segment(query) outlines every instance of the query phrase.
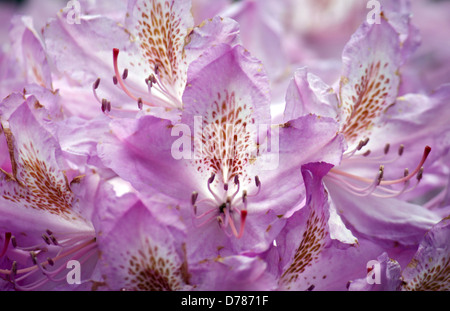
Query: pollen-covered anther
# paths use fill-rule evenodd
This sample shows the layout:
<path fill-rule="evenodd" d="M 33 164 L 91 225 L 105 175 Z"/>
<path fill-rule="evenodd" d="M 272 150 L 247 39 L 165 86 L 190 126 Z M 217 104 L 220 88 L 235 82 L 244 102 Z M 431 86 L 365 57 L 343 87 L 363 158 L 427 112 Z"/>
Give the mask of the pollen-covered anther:
<path fill-rule="evenodd" d="M 417 180 L 420 181 L 422 179 L 423 175 L 424 168 L 422 166 L 416 176 Z"/>
<path fill-rule="evenodd" d="M 46 244 L 50 245 L 51 243 L 50 239 L 46 234 L 42 234 L 42 237 Z"/>
<path fill-rule="evenodd" d="M 404 173 L 404 177 L 407 177 L 409 174 L 409 169 L 407 168 L 405 168 Z"/>
<path fill-rule="evenodd" d="M 254 197 L 258 195 L 260 193 L 262 185 L 259 177 L 257 176 L 255 176 L 255 184 L 257 188 L 257 189 L 256 193 L 249 195 L 246 196 L 250 197 Z"/>
<path fill-rule="evenodd" d="M 93 90 L 94 90 L 98 89 L 100 82 L 100 78 L 96 78 L 98 79 L 93 83 Z"/>
<path fill-rule="evenodd" d="M 362 156 L 367 157 L 372 153 L 370 152 L 372 151 L 368 150 L 362 154 Z"/>
<path fill-rule="evenodd" d="M 111 104 L 107 99 L 103 98 L 101 102 L 101 109 L 103 113 L 110 112 L 111 110 Z"/>
<path fill-rule="evenodd" d="M 49 238 L 54 245 L 58 245 L 59 244 L 57 240 L 53 235 L 52 233 L 49 237 Z"/>
<path fill-rule="evenodd" d="M 196 215 L 197 213 L 197 209 L 196 202 L 198 198 L 198 192 L 194 191 L 191 196 L 191 204 L 194 210 L 194 214 Z"/>
<path fill-rule="evenodd" d="M 404 150 L 404 146 L 405 145 L 401 144 L 398 151 L 398 155 L 401 156 L 403 155 Z"/>
<path fill-rule="evenodd" d="M 100 82 L 101 81 L 100 78 L 97 78 L 93 84 L 92 86 L 92 90 L 95 98 L 97 101 L 97 102 L 102 103 L 103 100 L 100 100 L 100 99 L 97 93 L 97 89 L 99 88 Z"/>
<path fill-rule="evenodd" d="M 128 70 L 129 69 L 125 68 L 122 74 L 122 79 L 125 80 L 128 76 Z"/>
<path fill-rule="evenodd" d="M 384 166 L 382 165 L 380 165 L 378 176 L 377 185 L 380 185 L 382 181 L 384 173 Z"/>
<path fill-rule="evenodd" d="M 360 140 L 358 144 L 353 149 L 349 150 L 344 153 L 344 158 L 350 158 L 367 145 L 369 141 L 369 138 L 365 138 L 364 140 Z M 363 155 L 363 156 L 367 156 L 370 154 L 370 150 L 367 150 Z"/>

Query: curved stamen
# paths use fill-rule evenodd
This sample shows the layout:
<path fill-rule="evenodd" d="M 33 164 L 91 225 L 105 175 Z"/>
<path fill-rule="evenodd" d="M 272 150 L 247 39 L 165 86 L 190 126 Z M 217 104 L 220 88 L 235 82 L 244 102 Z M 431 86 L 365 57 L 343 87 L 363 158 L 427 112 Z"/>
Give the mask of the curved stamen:
<path fill-rule="evenodd" d="M 260 193 L 261 189 L 261 182 L 258 176 L 255 176 L 255 184 L 257 188 L 258 188 L 256 193 L 249 195 L 246 196 L 248 197 L 254 197 L 258 195 Z"/>
<path fill-rule="evenodd" d="M 40 265 L 43 266 L 50 265 L 50 263 L 54 264 L 55 263 L 61 259 L 76 253 L 81 250 L 88 246 L 95 247 L 96 247 L 95 240 L 95 238 L 92 238 L 87 241 L 78 245 L 76 245 L 72 248 L 52 258 L 50 262 L 48 260 L 41 263 Z M 39 269 L 36 264 L 30 267 L 21 269 L 17 269 L 14 271 L 13 267 L 9 270 L 0 269 L 0 274 L 9 275 L 15 274 L 14 275 L 22 274 Z M 34 257 L 33 255 L 32 258 Z"/>
<path fill-rule="evenodd" d="M 207 183 L 207 187 L 210 193 L 213 195 L 217 202 L 221 201 L 221 200 L 217 194 L 211 189 L 211 185 L 214 181 L 215 177 L 215 175 L 213 172 L 211 176 L 208 180 Z"/>
<path fill-rule="evenodd" d="M 369 140 L 369 138 L 365 138 L 364 140 L 360 140 L 358 144 L 353 150 L 345 152 L 343 156 L 344 160 L 345 159 L 352 157 L 357 151 L 359 151 L 368 144 Z"/>
<path fill-rule="evenodd" d="M 233 202 L 237 194 L 239 193 L 240 189 L 240 184 L 239 179 L 237 174 L 234 179 L 234 182 L 236 186 L 237 186 L 235 191 L 232 196 L 231 195 L 230 201 Z"/>
<path fill-rule="evenodd" d="M 421 171 L 424 172 L 421 169 L 432 149 L 428 146 L 426 146 L 424 152 L 423 156 L 419 164 L 413 171 L 411 174 L 402 178 L 394 180 L 382 181 L 381 180 L 380 185 L 392 185 L 405 182 L 410 179 L 416 174 L 420 173 Z M 372 180 L 367 178 L 362 177 L 346 172 L 333 168 L 329 171 L 331 172 L 338 175 L 355 179 L 363 182 L 370 183 L 372 182 Z M 404 152 L 403 151 L 399 152 L 399 154 Z"/>

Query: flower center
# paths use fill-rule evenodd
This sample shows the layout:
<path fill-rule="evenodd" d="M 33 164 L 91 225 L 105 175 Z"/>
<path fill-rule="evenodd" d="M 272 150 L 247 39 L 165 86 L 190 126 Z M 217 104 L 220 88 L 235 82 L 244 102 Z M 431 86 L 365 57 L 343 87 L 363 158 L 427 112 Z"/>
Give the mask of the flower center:
<path fill-rule="evenodd" d="M 237 238 L 241 238 L 243 236 L 247 214 L 247 206 L 248 198 L 258 195 L 261 189 L 261 183 L 258 176 L 255 177 L 255 184 L 258 190 L 253 194 L 249 195 L 246 190 L 241 190 L 241 184 L 237 175 L 236 174 L 232 185 L 223 184 L 223 190 L 220 195 L 210 187 L 215 181 L 215 176 L 213 173 L 207 182 L 208 189 L 213 198 L 205 198 L 198 201 L 198 192 L 194 191 L 191 197 L 191 203 L 195 214 L 194 223 L 195 227 L 200 227 L 211 222 L 215 219 L 218 223 L 221 229 L 229 236 L 233 235 Z M 239 230 L 237 229 L 236 222 L 240 222 Z M 199 224 L 197 220 L 203 220 Z M 201 209 L 202 213 L 199 213 L 199 209 Z"/>

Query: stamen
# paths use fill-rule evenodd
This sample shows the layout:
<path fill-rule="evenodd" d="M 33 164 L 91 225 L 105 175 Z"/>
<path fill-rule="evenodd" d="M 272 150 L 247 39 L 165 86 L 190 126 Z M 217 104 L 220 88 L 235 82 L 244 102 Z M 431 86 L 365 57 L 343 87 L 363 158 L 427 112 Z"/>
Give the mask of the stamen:
<path fill-rule="evenodd" d="M 143 109 L 143 103 L 142 98 L 138 98 L 138 109 L 141 110 Z"/>
<path fill-rule="evenodd" d="M 210 184 L 214 181 L 215 177 L 215 175 L 213 172 L 211 176 L 208 180 L 208 184 Z"/>
<path fill-rule="evenodd" d="M 378 180 L 378 184 L 379 186 L 381 182 L 384 174 L 384 166 L 382 165 L 380 165 L 379 172 Z"/>
<path fill-rule="evenodd" d="M 422 166 L 417 174 L 417 177 L 416 177 L 419 182 L 422 178 L 423 176 L 423 174 L 424 168 Z"/>
<path fill-rule="evenodd" d="M 257 192 L 251 195 L 246 195 L 249 197 L 254 197 L 258 195 L 260 193 L 261 189 L 261 182 L 258 176 L 255 176 L 255 184 L 258 189 Z"/>
<path fill-rule="evenodd" d="M 258 186 L 258 189 L 261 185 L 260 180 L 258 176 L 255 176 L 255 182 L 257 188 Z"/>
<path fill-rule="evenodd" d="M 401 156 L 402 156 L 402 155 L 404 151 L 404 146 L 405 145 L 401 144 L 398 151 L 398 155 Z M 427 147 L 429 148 L 428 145 Z"/>
<path fill-rule="evenodd" d="M 51 243 L 51 242 L 48 236 L 44 234 L 42 234 L 42 237 L 46 243 L 46 244 L 50 245 Z"/>
<path fill-rule="evenodd" d="M 104 97 L 101 102 L 101 109 L 103 113 L 105 113 L 107 109 L 107 102 L 108 102 Z"/>
<path fill-rule="evenodd" d="M 214 180 L 215 176 L 215 174 L 211 174 L 213 175 L 208 179 L 207 187 L 209 191 L 213 196 L 217 202 L 221 201 L 221 200 L 217 194 L 211 189 L 211 185 Z"/>
<path fill-rule="evenodd" d="M 173 108 L 174 106 L 178 107 L 176 104 L 181 104 L 179 100 L 172 95 L 167 90 L 163 85 L 158 83 L 156 79 L 154 77 L 150 79 L 145 81 L 147 85 L 149 90 L 149 94 L 145 94 L 139 91 L 135 90 L 136 93 L 141 93 L 143 96 L 136 96 L 131 92 L 127 86 L 124 81 L 128 75 L 128 71 L 129 70 L 125 69 L 121 76 L 118 67 L 118 61 L 119 49 L 115 48 L 113 50 L 113 63 L 115 75 L 117 82 L 120 87 L 129 97 L 135 101 L 138 101 L 138 98 L 141 97 L 143 104 L 154 107 L 156 102 L 158 106 Z M 174 105 L 171 101 L 162 99 L 162 98 L 152 95 L 150 91 L 151 88 L 156 82 L 161 89 L 161 93 L 168 97 L 170 99 L 176 100 Z M 144 96 L 150 96 L 150 101 L 145 100 Z M 151 86 L 149 81 L 152 81 Z"/>
<path fill-rule="evenodd" d="M 369 150 L 368 150 L 363 154 L 361 154 L 365 157 L 366 157 L 370 155 L 371 151 Z"/>
<path fill-rule="evenodd" d="M 113 84 L 116 85 L 117 85 L 118 81 L 116 76 L 113 76 Z"/>
<path fill-rule="evenodd" d="M 100 82 L 100 78 L 96 78 L 98 79 L 94 82 L 93 86 L 93 90 L 96 90 L 99 86 Z"/>
<path fill-rule="evenodd" d="M 49 281 L 53 281 L 58 282 L 66 279 L 66 274 L 60 277 L 58 277 L 66 268 L 65 264 L 60 265 L 58 268 L 52 271 L 46 269 L 45 265 L 54 266 L 57 261 L 69 257 L 69 260 L 77 260 L 81 263 L 87 261 L 92 255 L 97 253 L 97 246 L 95 242 L 96 240 L 91 235 L 87 241 L 84 237 L 86 235 L 81 235 L 79 239 L 68 249 L 65 252 L 59 251 L 55 258 L 47 257 L 47 261 L 39 263 L 36 252 L 31 250 L 30 255 L 33 264 L 34 265 L 23 269 L 18 269 L 17 261 L 13 262 L 10 270 L 6 270 L 0 269 L 0 273 L 9 276 L 10 281 L 14 284 L 15 288 L 21 290 L 32 290 L 37 289 Z M 25 285 L 21 285 L 17 282 L 21 282 L 38 271 L 41 271 L 45 277 L 36 281 L 33 283 Z M 52 234 L 49 236 L 55 238 Z M 21 277 L 15 277 L 19 275 Z"/>
<path fill-rule="evenodd" d="M 369 140 L 368 136 L 363 142 L 362 140 L 362 144 L 361 147 L 357 150 L 360 150 L 368 144 Z"/>
<path fill-rule="evenodd" d="M 424 150 L 424 153 L 422 158 L 419 164 L 413 172 L 409 175 L 405 177 L 399 179 L 386 181 L 381 181 L 380 185 L 391 185 L 405 182 L 405 181 L 410 179 L 412 174 L 413 175 L 418 174 L 432 149 L 428 146 L 427 145 Z M 367 183 L 371 183 L 372 181 L 370 179 L 358 176 L 336 169 L 333 168 L 329 171 L 339 175 L 351 178 L 362 181 Z M 402 146 L 399 150 L 399 154 L 404 152 Z"/>
<path fill-rule="evenodd" d="M 247 209 L 247 192 L 245 189 L 243 192 L 242 199 L 245 209 Z"/>
<path fill-rule="evenodd" d="M 194 205 L 195 205 L 195 203 L 198 197 L 198 192 L 194 191 L 191 196 L 191 204 Z"/>
<path fill-rule="evenodd" d="M 52 242 L 54 245 L 58 245 L 58 241 L 56 239 L 53 235 L 52 233 L 49 237 Z"/>
<path fill-rule="evenodd" d="M 15 274 L 16 276 L 18 270 L 17 269 L 17 262 L 15 261 L 13 261 L 11 269 L 11 276 L 14 277 L 15 277 Z"/>
<path fill-rule="evenodd" d="M 100 78 L 98 78 L 93 84 L 93 92 L 94 96 L 97 101 L 98 102 L 100 103 L 101 102 L 97 94 L 97 91 L 96 90 L 98 89 L 100 82 Z"/>
<path fill-rule="evenodd" d="M 10 240 L 13 247 L 16 248 L 17 246 L 17 242 L 15 236 L 11 236 L 11 239 Z"/>
<path fill-rule="evenodd" d="M 384 154 L 388 154 L 390 148 L 390 144 L 388 142 L 385 146 L 384 150 Z"/>
<path fill-rule="evenodd" d="M 36 265 L 37 263 L 37 259 L 36 255 L 34 251 L 31 251 L 30 254 L 33 264 Z"/>
<path fill-rule="evenodd" d="M 369 140 L 367 137 L 365 140 L 360 140 L 358 144 L 353 150 L 345 152 L 343 156 L 345 160 L 346 159 L 351 158 L 356 152 L 361 150 L 367 144 Z"/>

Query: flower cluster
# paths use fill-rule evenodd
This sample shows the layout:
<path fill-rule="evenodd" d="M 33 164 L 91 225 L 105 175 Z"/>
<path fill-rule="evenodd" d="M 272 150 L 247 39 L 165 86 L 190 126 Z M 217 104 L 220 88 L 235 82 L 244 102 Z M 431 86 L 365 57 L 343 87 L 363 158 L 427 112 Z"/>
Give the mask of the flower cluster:
<path fill-rule="evenodd" d="M 1 33 L 0 70 L 0 288 L 7 290 L 450 290 L 450 83 L 449 51 L 444 48 L 448 3 L 424 1 L 415 8 L 406 0 L 365 1 L 227 0 L 157 0 L 101 1 L 73 0 L 44 8 L 50 17 L 44 20 L 36 9 L 8 10 L 8 32 Z M 439 27 L 416 27 L 431 14 Z"/>

